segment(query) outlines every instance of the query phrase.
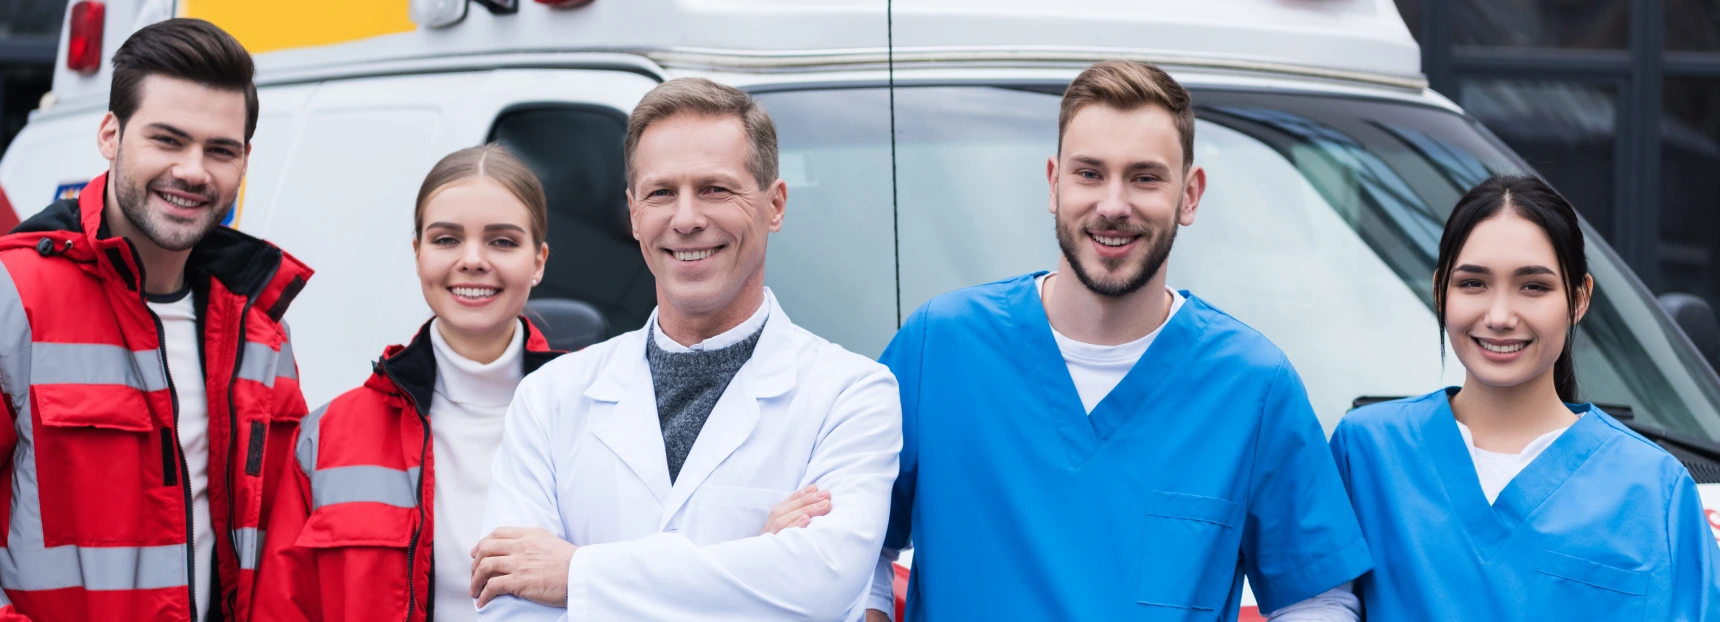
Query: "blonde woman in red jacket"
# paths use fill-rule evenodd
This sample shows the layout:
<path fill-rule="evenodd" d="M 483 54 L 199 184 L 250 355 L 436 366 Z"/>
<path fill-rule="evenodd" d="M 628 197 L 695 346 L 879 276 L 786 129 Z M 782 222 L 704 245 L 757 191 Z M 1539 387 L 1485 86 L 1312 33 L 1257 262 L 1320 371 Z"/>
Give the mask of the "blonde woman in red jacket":
<path fill-rule="evenodd" d="M 416 199 L 414 251 L 423 294 L 435 316 L 408 345 L 388 347 L 365 383 L 305 417 L 293 446 L 295 455 L 274 507 L 260 567 L 255 620 L 477 620 L 470 595 L 471 549 L 480 537 L 492 458 L 500 443 L 503 417 L 516 387 L 524 376 L 559 355 L 522 314 L 530 291 L 541 279 L 549 253 L 546 241 L 547 203 L 541 184 L 528 167 L 502 147 L 491 145 L 460 150 L 442 159 L 425 179 Z M 767 532 L 803 525 L 830 508 L 826 494 L 811 490 L 799 492 L 773 511 Z"/>

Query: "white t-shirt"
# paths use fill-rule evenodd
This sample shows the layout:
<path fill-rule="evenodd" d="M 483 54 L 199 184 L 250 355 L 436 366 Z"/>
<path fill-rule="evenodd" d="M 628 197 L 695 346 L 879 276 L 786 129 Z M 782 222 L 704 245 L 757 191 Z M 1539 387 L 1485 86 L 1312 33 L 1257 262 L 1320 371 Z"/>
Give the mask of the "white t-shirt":
<path fill-rule="evenodd" d="M 188 287 L 180 293 L 161 296 L 148 295 L 148 306 L 160 320 L 168 368 L 178 405 L 177 435 L 189 474 L 186 481 L 191 493 L 196 605 L 196 620 L 205 620 L 210 605 L 219 595 L 208 594 L 213 570 L 214 539 L 208 494 L 209 456 L 209 419 L 194 300 Z"/>
<path fill-rule="evenodd" d="M 505 413 L 523 374 L 524 328 L 516 328 L 512 342 L 498 359 L 483 365 L 457 354 L 443 339 L 434 321 L 429 329 L 438 371 L 430 408 L 431 429 L 434 446 L 434 529 L 433 542 L 436 620 L 462 622 L 478 620 L 475 602 L 469 596 L 472 566 L 470 550 L 480 540 L 493 459 L 501 443 Z"/>
<path fill-rule="evenodd" d="M 1085 409 L 1088 414 L 1119 384 L 1160 333 L 1168 319 L 1175 316 L 1186 300 L 1181 294 L 1168 287 L 1173 300 L 1165 322 L 1143 337 L 1123 344 L 1108 346 L 1088 344 L 1065 336 L 1052 327 L 1052 332 Z M 1035 279 L 1036 288 L 1042 297 L 1044 280 L 1055 273 L 1049 273 Z"/>
<path fill-rule="evenodd" d="M 1498 495 L 1515 477 L 1564 433 L 1569 426 L 1545 433 L 1527 444 L 1521 452 L 1514 454 L 1495 452 L 1476 447 L 1471 430 L 1459 420 L 1457 425 L 1471 457 L 1485 496 L 1489 504 L 1494 503 Z"/>

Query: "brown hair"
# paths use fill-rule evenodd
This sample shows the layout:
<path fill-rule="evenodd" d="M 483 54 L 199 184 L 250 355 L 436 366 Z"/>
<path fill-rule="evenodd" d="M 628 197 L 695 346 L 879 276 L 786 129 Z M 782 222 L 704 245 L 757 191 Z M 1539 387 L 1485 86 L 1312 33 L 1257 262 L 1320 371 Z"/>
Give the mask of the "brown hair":
<path fill-rule="evenodd" d="M 702 78 L 680 78 L 665 82 L 645 95 L 629 117 L 624 145 L 624 153 L 629 187 L 633 181 L 633 155 L 644 132 L 653 123 L 681 114 L 694 114 L 710 117 L 734 117 L 741 121 L 751 145 L 747 167 L 762 190 L 778 179 L 778 149 L 775 125 L 762 105 L 743 91 Z"/>
<path fill-rule="evenodd" d="M 244 139 L 248 144 L 255 131 L 259 108 L 257 91 L 253 81 L 255 71 L 252 59 L 240 43 L 225 31 L 207 21 L 187 18 L 173 18 L 144 27 L 128 37 L 113 55 L 109 108 L 123 127 L 140 106 L 142 82 L 152 74 L 189 81 L 216 90 L 243 93 L 247 112 Z"/>
<path fill-rule="evenodd" d="M 1171 76 L 1154 65 L 1135 61 L 1114 60 L 1098 62 L 1082 72 L 1066 89 L 1061 103 L 1058 140 L 1060 154 L 1064 130 L 1078 111 L 1088 105 L 1098 104 L 1125 111 L 1152 105 L 1164 107 L 1172 114 L 1178 132 L 1184 160 L 1183 167 L 1185 171 L 1192 165 L 1195 122 L 1190 93 Z"/>
<path fill-rule="evenodd" d="M 492 180 L 508 191 L 527 208 L 531 222 L 530 226 L 534 244 L 544 244 L 547 236 L 547 198 L 541 182 L 532 170 L 505 147 L 494 143 L 458 150 L 442 158 L 430 171 L 417 194 L 414 221 L 415 238 L 422 234 L 424 213 L 429 199 L 437 192 L 451 184 L 474 177 Z"/>

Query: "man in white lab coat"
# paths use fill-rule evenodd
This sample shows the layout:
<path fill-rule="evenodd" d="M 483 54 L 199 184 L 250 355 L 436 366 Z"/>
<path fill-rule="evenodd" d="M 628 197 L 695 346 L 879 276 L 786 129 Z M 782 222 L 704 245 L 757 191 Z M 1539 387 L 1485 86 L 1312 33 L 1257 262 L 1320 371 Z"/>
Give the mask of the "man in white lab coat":
<path fill-rule="evenodd" d="M 473 586 L 483 620 L 858 620 L 886 524 L 901 441 L 899 391 L 888 369 L 795 326 L 763 283 L 767 236 L 781 228 L 788 191 L 778 176 L 775 128 L 763 108 L 741 91 L 700 78 L 667 81 L 644 97 L 630 119 L 626 141 L 631 228 L 656 279 L 658 306 L 645 327 L 549 363 L 521 383 L 509 412 L 488 498 L 485 539 L 476 547 Z M 770 516 L 780 531 L 765 527 L 774 505 L 810 485 L 818 489 L 793 517 Z"/>

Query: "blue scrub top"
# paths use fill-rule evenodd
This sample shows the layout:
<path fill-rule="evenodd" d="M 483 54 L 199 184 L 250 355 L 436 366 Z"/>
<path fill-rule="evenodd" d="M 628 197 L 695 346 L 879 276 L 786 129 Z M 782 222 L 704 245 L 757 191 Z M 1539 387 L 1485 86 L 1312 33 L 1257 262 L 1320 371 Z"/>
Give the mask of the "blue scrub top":
<path fill-rule="evenodd" d="M 1720 620 L 1720 590 L 1715 581 L 1716 543 L 1701 506 L 1695 483 L 1678 460 L 1591 404 L 1569 405 L 1581 417 L 1488 503 L 1448 402 L 1455 387 L 1416 398 L 1363 407 L 1346 415 L 1329 442 L 1378 566 L 1356 585 L 1370 620 L 1606 620 L 1611 621 Z"/>
<path fill-rule="evenodd" d="M 1245 571 L 1264 612 L 1318 595 L 1369 570 L 1372 562 L 1302 384 L 1284 355 L 1263 336 L 1192 295 L 1118 386 L 1087 414 L 1054 339 L 1031 274 L 938 296 L 910 316 L 881 359 L 897 375 L 903 398 L 904 442 L 886 546 L 900 550 L 912 540 L 915 550 L 907 597 L 908 618 L 917 622 L 984 620 L 1235 620 L 1243 575 Z"/>

